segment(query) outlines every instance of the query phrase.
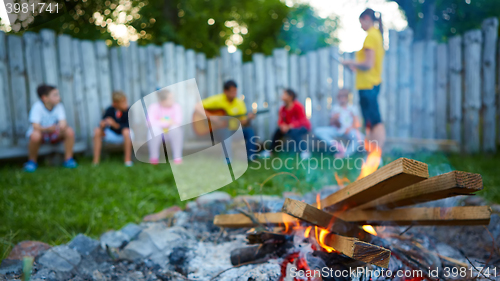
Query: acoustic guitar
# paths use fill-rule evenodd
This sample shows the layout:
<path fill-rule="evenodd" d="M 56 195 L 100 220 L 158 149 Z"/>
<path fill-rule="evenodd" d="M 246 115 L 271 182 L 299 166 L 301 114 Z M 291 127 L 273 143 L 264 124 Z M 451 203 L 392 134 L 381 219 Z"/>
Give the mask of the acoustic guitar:
<path fill-rule="evenodd" d="M 222 120 L 219 122 L 207 122 L 207 117 L 214 116 L 228 116 L 237 118 L 248 115 L 249 113 L 245 114 L 235 115 L 230 115 L 223 109 L 215 109 L 213 110 L 205 110 L 206 117 L 199 113 L 195 110 L 193 114 L 193 123 L 192 121 L 194 131 L 197 135 L 202 136 L 209 134 L 211 130 L 215 130 L 225 128 L 229 126 L 227 120 Z M 255 112 L 249 112 L 256 115 L 269 112 L 269 108 L 264 110 L 262 110 Z"/>

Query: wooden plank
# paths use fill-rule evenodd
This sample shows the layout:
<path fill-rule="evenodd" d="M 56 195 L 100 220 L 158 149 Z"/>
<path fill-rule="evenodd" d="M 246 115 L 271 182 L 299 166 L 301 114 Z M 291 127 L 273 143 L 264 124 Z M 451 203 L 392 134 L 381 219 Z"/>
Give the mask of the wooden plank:
<path fill-rule="evenodd" d="M 399 37 L 398 40 L 399 44 L 398 61 L 398 70 L 399 74 L 398 89 L 399 87 L 397 114 L 397 130 L 396 135 L 402 138 L 406 138 L 410 137 L 411 125 L 411 101 L 412 103 L 411 94 L 411 64 L 409 63 L 412 59 L 411 46 L 413 39 L 413 31 L 409 28 L 406 29 L 398 33 Z"/>
<path fill-rule="evenodd" d="M 119 49 L 119 68 L 118 70 L 121 77 L 121 86 L 117 88 L 123 90 L 128 99 L 129 104 L 133 104 L 137 100 L 134 100 L 134 96 L 132 92 L 133 75 L 136 75 L 136 69 L 131 69 L 132 60 L 130 51 L 130 47 L 121 46 Z M 113 73 L 116 70 L 112 69 Z"/>
<path fill-rule="evenodd" d="M 26 72 L 28 84 L 29 97 L 28 104 L 30 108 L 35 102 L 39 100 L 37 92 L 37 87 L 45 82 L 43 80 L 42 57 L 42 44 L 40 35 L 36 33 L 27 31 L 23 34 L 24 44 L 24 51 L 26 66 Z"/>
<path fill-rule="evenodd" d="M 319 81 L 318 74 L 318 53 L 315 51 L 311 51 L 306 54 L 307 58 L 308 76 L 308 93 L 311 100 L 311 114 L 310 121 L 312 126 L 316 126 L 317 122 L 320 118 L 319 113 L 318 115 L 318 110 L 321 106 L 318 99 L 319 95 L 318 90 L 319 92 L 318 81 Z"/>
<path fill-rule="evenodd" d="M 355 210 L 337 214 L 338 217 L 346 221 L 363 225 L 396 225 L 400 226 L 409 225 L 489 225 L 491 213 L 491 208 L 487 206 L 467 206 L 461 207 L 409 208 L 400 208 L 396 210 L 385 210 L 381 211 L 375 210 Z"/>
<path fill-rule="evenodd" d="M 130 42 L 129 50 L 130 64 L 132 70 L 129 77 L 131 77 L 131 92 L 130 96 L 132 97 L 132 101 L 134 101 L 129 104 L 133 104 L 133 102 L 138 101 L 141 97 L 141 79 L 139 61 L 139 48 L 136 41 L 132 41 L 134 42 Z"/>
<path fill-rule="evenodd" d="M 108 52 L 108 48 L 105 42 L 101 40 L 95 42 L 96 55 L 97 79 L 97 87 L 99 94 L 101 108 L 102 112 L 107 106 L 111 104 L 111 97 L 112 93 L 111 88 L 111 77 L 109 59 Z"/>
<path fill-rule="evenodd" d="M 421 181 L 429 177 L 428 173 L 428 169 L 426 164 L 418 161 L 405 158 L 400 158 L 382 167 L 371 174 L 348 185 L 344 188 L 329 196 L 321 200 L 321 206 L 330 210 L 344 210 L 355 207 L 376 199 L 417 182 Z"/>
<path fill-rule="evenodd" d="M 423 67 L 424 69 L 424 84 L 423 89 L 424 97 L 423 101 L 424 107 L 424 111 L 422 117 L 424 125 L 423 134 L 424 138 L 435 139 L 436 125 L 435 119 L 436 115 L 436 81 L 435 83 L 436 77 L 436 41 L 427 41 L 425 46 Z"/>
<path fill-rule="evenodd" d="M 384 268 L 388 268 L 389 263 L 391 254 L 391 250 L 365 242 L 359 240 L 355 238 L 342 236 L 330 233 L 325 236 L 325 244 L 332 247 L 337 251 L 347 256 L 359 261 L 376 265 Z"/>
<path fill-rule="evenodd" d="M 436 112 L 435 116 L 436 128 L 436 139 L 448 139 L 447 125 L 447 121 L 448 99 L 448 49 L 446 44 L 438 44 L 436 53 L 437 55 L 437 65 L 436 70 L 437 74 L 436 83 Z"/>
<path fill-rule="evenodd" d="M 388 117 L 386 121 L 385 120 L 386 126 L 387 136 L 392 137 L 396 136 L 396 116 L 393 112 L 397 112 L 398 83 L 399 74 L 398 71 L 398 35 L 397 31 L 393 30 L 389 30 L 389 48 L 387 52 L 388 71 L 387 76 L 388 74 L 387 87 L 387 107 Z"/>
<path fill-rule="evenodd" d="M 482 151 L 487 152 L 496 152 L 496 134 L 497 127 L 496 114 L 497 116 L 496 107 L 497 103 L 496 86 L 496 57 L 498 34 L 498 18 L 494 17 L 483 20 L 482 28 L 484 39 L 482 61 L 482 71 L 483 75 L 482 86 L 482 104 L 483 108 L 482 113 L 483 128 L 482 133 L 483 134 Z"/>
<path fill-rule="evenodd" d="M 206 55 L 203 53 L 200 53 L 196 54 L 196 80 L 200 94 L 202 99 L 208 97 L 207 73 L 207 62 Z"/>
<path fill-rule="evenodd" d="M 298 93 L 299 89 L 299 58 L 297 54 L 290 54 L 289 57 L 289 87 Z"/>
<path fill-rule="evenodd" d="M 109 100 L 103 105 L 101 105 L 98 93 L 97 78 L 97 68 L 95 48 L 92 41 L 84 40 L 81 43 L 81 51 L 80 58 L 83 72 L 83 91 L 85 98 L 85 106 L 87 110 L 87 114 L 86 115 L 88 119 L 87 128 L 87 135 L 89 138 L 93 136 L 93 131 L 96 126 L 98 126 L 100 120 L 103 112 L 101 108 L 111 104 L 111 100 Z"/>
<path fill-rule="evenodd" d="M 73 69 L 72 55 L 73 57 L 72 38 L 68 35 L 59 35 L 57 40 L 58 44 L 58 52 L 59 70 L 60 92 L 62 103 L 64 106 L 66 113 L 66 117 L 68 125 L 74 129 L 75 127 L 75 116 L 73 78 Z"/>
<path fill-rule="evenodd" d="M 264 102 L 266 101 L 265 74 L 265 58 L 263 54 L 259 53 L 254 53 L 252 56 L 254 67 L 254 99 L 257 104 L 257 110 L 260 110 L 264 108 Z M 256 134 L 259 138 L 258 141 L 263 141 L 267 131 L 265 125 L 265 121 L 267 116 L 262 115 L 258 115 L 253 122 L 256 127 Z"/>
<path fill-rule="evenodd" d="M 220 65 L 219 67 L 220 75 L 222 82 L 223 83 L 231 79 L 234 79 L 234 76 L 232 74 L 232 67 L 230 54 L 227 47 L 221 47 L 220 50 Z"/>
<path fill-rule="evenodd" d="M 183 81 L 186 80 L 186 61 L 185 50 L 183 46 L 177 46 L 179 45 L 175 46 L 176 66 L 176 79 L 173 83 L 178 83 Z"/>
<path fill-rule="evenodd" d="M 244 101 L 246 105 L 248 111 L 253 111 L 253 103 L 255 102 L 254 95 L 255 91 L 254 90 L 254 69 L 253 64 L 252 62 L 248 62 L 243 64 L 243 77 L 244 77 L 242 86 L 244 94 Z"/>
<path fill-rule="evenodd" d="M 333 46 L 331 47 L 330 48 L 330 71 L 331 87 L 330 89 L 331 93 L 329 96 L 331 99 L 330 104 L 330 108 L 327 109 L 330 113 L 330 109 L 337 101 L 337 96 L 339 89 L 339 50 L 337 46 Z M 326 119 L 329 120 L 329 117 Z"/>
<path fill-rule="evenodd" d="M 243 214 L 226 214 L 224 215 L 216 215 L 214 218 L 213 224 L 220 227 L 236 228 L 257 226 L 258 225 L 254 222 L 247 216 Z M 253 214 L 256 219 L 259 223 L 264 224 L 277 225 L 285 223 L 290 223 L 294 224 L 299 222 L 299 220 L 291 216 L 281 212 L 275 213 L 255 213 Z"/>
<path fill-rule="evenodd" d="M 141 47 L 138 47 L 138 62 L 139 66 L 138 69 L 139 71 L 138 76 L 140 77 L 139 81 L 140 97 L 141 98 L 149 94 L 149 90 L 150 86 L 148 82 L 148 67 L 147 48 L 143 46 L 139 46 Z"/>
<path fill-rule="evenodd" d="M 146 63 L 146 78 L 147 84 L 144 89 L 143 96 L 149 95 L 149 94 L 153 93 L 157 89 L 159 85 L 157 83 L 157 70 L 155 60 L 155 55 L 156 49 L 155 51 L 156 46 L 154 44 L 150 44 L 145 47 Z"/>
<path fill-rule="evenodd" d="M 29 110 L 27 101 L 28 95 L 26 86 L 26 82 L 23 48 L 23 42 L 22 37 L 7 35 L 8 59 L 9 62 L 11 98 L 13 106 L 14 130 L 15 143 L 19 145 L 24 145 L 28 142 L 25 136 L 29 126 L 28 113 Z"/>
<path fill-rule="evenodd" d="M 196 54 L 194 50 L 190 49 L 189 49 L 185 51 L 186 61 L 186 75 L 185 79 L 188 80 L 186 79 L 196 78 Z"/>
<path fill-rule="evenodd" d="M 412 59 L 413 64 L 411 72 L 413 80 L 413 94 L 411 98 L 411 136 L 414 138 L 422 138 L 425 125 L 422 118 L 421 118 L 424 113 L 425 106 L 423 102 L 423 87 L 424 83 L 423 78 L 423 68 L 424 42 L 419 42 L 413 43 L 413 61 Z"/>
<path fill-rule="evenodd" d="M 241 50 L 236 50 L 234 53 L 230 54 L 231 63 L 232 71 L 232 79 L 235 81 L 239 88 L 238 91 L 238 96 L 241 97 L 241 96 L 246 94 L 243 87 L 242 86 L 243 77 L 242 64 L 242 54 Z"/>
<path fill-rule="evenodd" d="M 274 66 L 272 57 L 265 57 L 265 70 L 266 96 L 267 108 L 271 111 L 265 116 L 269 117 L 267 119 L 268 134 L 265 139 L 271 139 L 277 127 L 278 118 L 279 102 L 278 95 L 280 94 L 276 92 L 275 82 L 275 78 L 274 74 L 275 74 Z M 265 103 L 263 108 L 266 108 Z"/>
<path fill-rule="evenodd" d="M 331 105 L 331 87 L 332 81 L 330 75 L 330 48 L 322 48 L 318 50 L 318 97 L 317 101 L 318 101 L 317 113 L 319 118 L 316 121 L 315 126 L 325 126 L 329 125 L 329 114 L 328 105 Z M 330 99 L 330 103 L 328 102 Z"/>
<path fill-rule="evenodd" d="M 472 30 L 465 33 L 464 36 L 465 81 L 464 106 L 464 149 L 467 153 L 472 153 L 479 152 L 480 148 L 479 117 L 479 111 L 481 107 L 481 71 L 482 35 L 481 30 Z"/>
<path fill-rule="evenodd" d="M 469 195 L 475 192 L 482 190 L 483 184 L 481 175 L 472 173 L 457 171 L 453 171 L 448 173 L 447 173 L 430 178 L 414 184 L 359 206 L 352 209 L 389 208 L 393 208 L 417 204 L 441 199 L 454 196 L 463 195 Z"/>
<path fill-rule="evenodd" d="M 77 139 L 82 139 L 86 145 L 91 140 L 88 137 L 89 130 L 88 127 L 87 110 L 87 106 L 85 103 L 83 73 L 81 58 L 82 57 L 81 44 L 80 40 L 76 39 L 72 39 L 72 52 L 71 57 L 73 72 L 73 88 L 74 100 L 73 98 L 75 113 L 75 131 Z"/>
<path fill-rule="evenodd" d="M 289 88 L 288 73 L 288 51 L 282 47 L 278 49 L 273 49 L 273 54 L 275 71 L 275 75 L 276 81 L 275 83 L 277 90 L 280 96 L 284 89 Z"/>
<path fill-rule="evenodd" d="M 176 78 L 176 71 L 175 51 L 175 47 L 174 43 L 170 42 L 167 42 L 162 45 L 164 55 L 163 57 L 164 61 L 163 66 L 164 66 L 165 80 L 165 86 L 168 86 L 174 84 L 177 79 Z"/>
<path fill-rule="evenodd" d="M 125 48 L 123 47 L 114 47 L 110 48 L 110 53 L 111 75 L 111 79 L 112 91 L 122 91 L 126 93 L 124 85 L 124 80 L 123 82 L 122 78 L 126 77 L 124 76 L 121 64 L 119 52 Z"/>
<path fill-rule="evenodd" d="M 153 49 L 154 49 L 154 64 L 156 76 L 156 84 L 158 88 L 162 88 L 167 86 L 165 82 L 165 77 L 163 64 L 164 62 L 163 55 L 163 49 L 159 46 L 155 45 Z"/>
<path fill-rule="evenodd" d="M 0 31 L 0 120 L 4 120 L 0 124 L 0 146 L 9 146 L 13 144 L 13 127 L 14 129 L 13 119 L 11 111 L 10 86 L 10 81 L 9 77 L 10 75 L 9 66 L 7 61 L 7 57 L 6 36 L 4 32 Z"/>
<path fill-rule="evenodd" d="M 306 55 L 302 55 L 300 56 L 299 57 L 299 86 L 298 99 L 305 107 L 305 101 L 309 96 L 309 87 L 308 62 L 307 57 Z"/>
<path fill-rule="evenodd" d="M 58 70 L 56 48 L 56 34 L 54 30 L 42 29 L 40 32 L 42 42 L 41 46 L 42 62 L 44 78 L 44 83 L 58 87 L 59 86 L 58 75 L 59 71 Z"/>
<path fill-rule="evenodd" d="M 208 76 L 207 87 L 208 91 L 207 92 L 207 97 L 217 94 L 217 84 L 218 70 L 217 66 L 218 66 L 217 58 L 207 59 L 207 78 Z"/>
<path fill-rule="evenodd" d="M 454 36 L 449 39 L 448 46 L 449 54 L 450 92 L 449 109 L 450 131 L 451 139 L 461 143 L 462 139 L 462 73 L 463 69 L 462 64 L 462 36 Z"/>

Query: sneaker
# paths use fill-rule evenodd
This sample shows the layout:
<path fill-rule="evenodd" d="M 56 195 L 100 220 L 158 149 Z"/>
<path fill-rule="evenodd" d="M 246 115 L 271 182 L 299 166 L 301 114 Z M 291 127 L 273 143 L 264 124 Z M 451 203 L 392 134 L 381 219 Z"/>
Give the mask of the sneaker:
<path fill-rule="evenodd" d="M 158 165 L 159 163 L 159 159 L 157 158 L 150 158 L 149 163 L 153 165 Z"/>
<path fill-rule="evenodd" d="M 30 160 L 24 164 L 23 168 L 25 172 L 31 172 L 29 173 L 36 171 L 38 165 L 34 161 Z"/>
<path fill-rule="evenodd" d="M 263 150 L 260 154 L 260 157 L 266 159 L 266 158 L 270 158 L 271 156 L 271 151 L 267 150 Z"/>
<path fill-rule="evenodd" d="M 174 164 L 178 165 L 181 164 L 182 164 L 182 159 L 180 158 L 176 158 L 178 159 L 174 159 Z"/>
<path fill-rule="evenodd" d="M 304 151 L 300 153 L 300 157 L 302 160 L 307 159 L 309 159 L 311 157 L 311 153 L 307 151 Z"/>
<path fill-rule="evenodd" d="M 63 167 L 72 169 L 77 167 L 78 165 L 74 159 L 72 158 L 70 158 L 65 161 L 64 160 Z"/>
<path fill-rule="evenodd" d="M 123 164 L 127 167 L 132 167 L 134 165 L 132 161 L 127 161 Z"/>

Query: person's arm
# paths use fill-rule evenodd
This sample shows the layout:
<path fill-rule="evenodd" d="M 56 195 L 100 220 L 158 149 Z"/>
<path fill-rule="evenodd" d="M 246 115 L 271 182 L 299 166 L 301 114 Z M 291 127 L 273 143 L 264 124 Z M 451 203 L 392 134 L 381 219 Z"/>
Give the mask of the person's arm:
<path fill-rule="evenodd" d="M 33 129 L 37 131 L 41 131 L 43 133 L 50 133 L 55 132 L 57 128 L 56 125 L 54 125 L 47 127 L 42 127 L 40 124 L 42 117 L 42 110 L 37 102 L 32 108 L 30 111 L 29 116 L 29 120 L 32 125 Z"/>
<path fill-rule="evenodd" d="M 57 129 L 56 125 L 54 125 L 47 127 L 43 127 L 38 123 L 32 123 L 33 129 L 39 131 L 41 131 L 43 133 L 52 133 L 56 131 Z"/>
<path fill-rule="evenodd" d="M 365 54 L 365 61 L 361 62 L 355 62 L 351 65 L 355 68 L 363 71 L 367 71 L 374 67 L 375 61 L 375 51 L 372 49 L 366 49 L 364 50 Z"/>
<path fill-rule="evenodd" d="M 293 109 L 292 113 L 296 116 L 296 118 L 292 118 L 292 122 L 290 122 L 290 128 L 297 128 L 301 127 L 305 125 L 307 119 L 304 108 L 303 107 L 301 104 L 296 103 L 296 104 Z"/>
<path fill-rule="evenodd" d="M 63 106 L 64 105 L 59 104 L 55 106 L 57 106 L 58 122 L 59 128 L 62 132 L 65 128 L 66 130 L 67 124 L 65 110 Z"/>

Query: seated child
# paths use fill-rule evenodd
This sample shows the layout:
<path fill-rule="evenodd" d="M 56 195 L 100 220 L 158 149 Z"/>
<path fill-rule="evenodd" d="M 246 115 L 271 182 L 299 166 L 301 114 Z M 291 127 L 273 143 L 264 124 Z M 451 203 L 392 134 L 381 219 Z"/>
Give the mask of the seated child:
<path fill-rule="evenodd" d="M 333 106 L 330 122 L 331 126 L 321 127 L 314 130 L 315 136 L 331 145 L 335 147 L 337 151 L 334 157 L 341 158 L 346 157 L 354 153 L 357 147 L 363 144 L 362 141 L 364 137 L 359 131 L 359 121 L 358 116 L 354 107 L 348 103 L 348 100 L 350 92 L 346 89 L 342 89 L 338 92 L 337 99 L 338 103 Z M 346 145 L 338 142 L 338 138 L 346 141 Z"/>
<path fill-rule="evenodd" d="M 174 99 L 174 95 L 166 89 L 161 89 L 157 91 L 158 103 L 151 104 L 147 109 L 148 119 L 152 127 L 153 132 L 157 136 L 163 133 L 163 140 L 170 142 L 172 150 L 174 162 L 176 164 L 182 163 L 183 133 L 181 129 L 173 130 L 172 129 L 181 125 L 182 119 L 182 110 L 179 104 L 176 103 Z M 162 138 L 154 137 L 148 142 L 149 147 L 150 161 L 151 164 L 159 164 L 159 155 Z"/>
<path fill-rule="evenodd" d="M 93 164 L 95 165 L 99 164 L 102 144 L 102 141 L 114 144 L 124 144 L 124 162 L 127 167 L 133 166 L 133 163 L 131 159 L 132 147 L 128 117 L 128 111 L 129 109 L 126 96 L 123 92 L 118 91 L 112 93 L 112 105 L 106 109 L 98 128 L 94 129 L 94 137 L 93 141 L 94 147 L 94 153 Z"/>
<path fill-rule="evenodd" d="M 54 144 L 64 140 L 65 158 L 63 166 L 67 168 L 76 168 L 77 164 L 73 158 L 73 148 L 75 140 L 75 135 L 73 129 L 67 125 L 64 106 L 60 102 L 60 97 L 59 92 L 55 87 L 47 85 L 41 85 L 37 88 L 37 92 L 40 99 L 34 103 L 29 113 L 29 120 L 31 125 L 26 134 L 29 139 L 28 151 L 28 161 L 24 165 L 24 170 L 28 172 L 34 172 L 37 168 L 37 161 L 38 151 L 42 143 L 49 143 Z"/>
<path fill-rule="evenodd" d="M 278 140 L 285 136 L 287 136 L 291 138 L 293 142 L 293 148 L 299 148 L 300 152 L 300 157 L 305 160 L 311 156 L 307 148 L 307 143 L 302 138 L 308 133 L 311 128 L 310 123 L 306 116 L 304 107 L 300 102 L 296 100 L 296 93 L 290 89 L 284 89 L 281 99 L 285 103 L 279 110 L 278 128 L 275 133 L 271 145 L 271 151 L 276 148 Z M 264 151 L 262 156 L 267 158 L 270 154 L 270 151 Z M 284 145 L 285 149 L 289 147 Z"/>

